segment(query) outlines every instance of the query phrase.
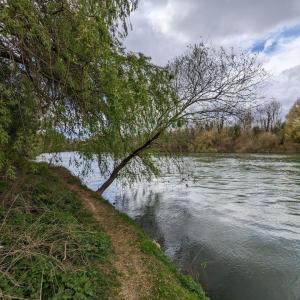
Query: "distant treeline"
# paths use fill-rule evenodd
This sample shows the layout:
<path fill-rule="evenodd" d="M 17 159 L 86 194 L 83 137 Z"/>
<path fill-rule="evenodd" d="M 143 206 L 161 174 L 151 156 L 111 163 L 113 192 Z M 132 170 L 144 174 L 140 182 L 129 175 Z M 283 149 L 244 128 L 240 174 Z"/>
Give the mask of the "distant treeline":
<path fill-rule="evenodd" d="M 191 153 L 211 152 L 266 153 L 300 153 L 300 98 L 291 109 L 284 122 L 281 119 L 281 106 L 279 102 L 273 101 L 259 106 L 254 109 L 249 109 L 242 112 L 235 118 L 226 118 L 225 114 L 215 119 L 199 122 L 193 122 L 183 127 L 169 132 L 162 137 L 157 145 L 157 149 L 162 152 Z"/>

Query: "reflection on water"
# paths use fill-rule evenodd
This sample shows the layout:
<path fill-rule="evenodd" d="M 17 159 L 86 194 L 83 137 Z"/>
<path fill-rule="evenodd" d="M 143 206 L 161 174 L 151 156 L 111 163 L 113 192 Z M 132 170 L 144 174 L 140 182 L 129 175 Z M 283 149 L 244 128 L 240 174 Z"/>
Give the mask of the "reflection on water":
<path fill-rule="evenodd" d="M 186 157 L 185 162 L 192 166 L 193 176 L 181 176 L 175 172 L 171 174 L 166 172 L 159 178 L 150 183 L 144 182 L 126 189 L 114 185 L 105 195 L 110 201 L 115 202 L 117 208 L 127 213 L 138 221 L 148 233 L 160 243 L 168 256 L 184 270 L 202 283 L 212 300 L 300 300 L 300 156 L 271 155 L 202 155 L 195 157 Z M 84 178 L 87 185 L 95 190 L 102 180 L 95 162 L 94 174 Z M 67 166 L 67 161 L 73 153 L 63 153 L 63 164 Z M 73 168 L 74 173 L 79 171 Z"/>

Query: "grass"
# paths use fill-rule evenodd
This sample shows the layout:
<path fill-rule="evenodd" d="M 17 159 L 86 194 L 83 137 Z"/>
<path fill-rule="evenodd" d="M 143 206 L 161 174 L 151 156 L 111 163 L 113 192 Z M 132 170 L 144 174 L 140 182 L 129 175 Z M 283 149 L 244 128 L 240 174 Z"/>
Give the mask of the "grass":
<path fill-rule="evenodd" d="M 201 286 L 193 280 L 191 276 L 182 274 L 174 264 L 170 260 L 145 233 L 136 222 L 126 215 L 127 214 L 120 213 L 120 217 L 131 226 L 138 236 L 136 244 L 147 257 L 145 264 L 147 264 L 153 280 L 153 288 L 151 294 L 143 299 L 147 300 L 166 299 L 164 300 L 184 299 L 195 300 L 193 299 L 209 300 L 206 296 Z"/>
<path fill-rule="evenodd" d="M 115 253 L 110 237 L 92 214 L 85 209 L 79 195 L 72 193 L 67 184 L 81 186 L 77 178 L 69 176 L 66 182 L 62 182 L 56 173 L 43 164 L 34 165 L 34 170 L 26 174 L 19 174 L 17 181 L 13 182 L 0 181 L 0 299 L 119 299 L 118 293 L 123 277 L 115 270 L 114 263 Z M 146 271 L 151 279 L 151 292 L 140 299 L 207 299 L 201 287 L 190 277 L 182 274 L 134 221 L 126 215 L 121 213 L 116 213 L 114 217 L 128 228 L 135 237 L 130 243 L 134 243 L 133 247 L 140 253 L 146 267 Z M 104 205 L 109 205 L 106 200 L 101 200 L 96 194 L 90 193 L 95 200 Z"/>
<path fill-rule="evenodd" d="M 112 251 L 110 240 L 95 221 L 92 215 L 84 210 L 79 200 L 60 183 L 58 179 L 50 174 L 45 167 L 41 166 L 34 174 L 28 174 L 21 176 L 17 183 L 6 185 L 2 181 L 1 185 L 0 232 L 0 299 L 107 299 L 117 287 L 116 273 L 112 270 L 109 261 Z"/>

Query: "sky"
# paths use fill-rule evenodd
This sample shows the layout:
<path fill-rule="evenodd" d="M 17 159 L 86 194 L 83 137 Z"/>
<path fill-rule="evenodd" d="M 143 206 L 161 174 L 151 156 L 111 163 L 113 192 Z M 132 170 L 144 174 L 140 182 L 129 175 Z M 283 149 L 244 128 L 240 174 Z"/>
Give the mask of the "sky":
<path fill-rule="evenodd" d="M 187 45 L 203 41 L 216 46 L 233 47 L 246 50 L 258 54 L 258 58 L 270 75 L 270 78 L 264 92 L 266 97 L 275 99 L 281 102 L 283 106 L 283 114 L 285 114 L 300 95 L 300 0 L 183 0 L 140 0 L 138 8 L 131 16 L 132 30 L 126 39 L 125 44 L 129 50 L 141 52 L 151 57 L 155 63 L 163 65 L 177 56 L 185 52 Z"/>

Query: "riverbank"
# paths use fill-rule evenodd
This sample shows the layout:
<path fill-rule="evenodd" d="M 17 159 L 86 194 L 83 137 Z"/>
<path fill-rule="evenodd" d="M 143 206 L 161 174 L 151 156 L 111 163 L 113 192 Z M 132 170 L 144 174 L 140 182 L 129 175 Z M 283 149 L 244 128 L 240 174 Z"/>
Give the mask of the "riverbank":
<path fill-rule="evenodd" d="M 0 218 L 0 298 L 5 299 L 193 299 L 206 299 L 200 286 L 189 277 L 180 273 L 152 240 L 148 238 L 134 221 L 116 210 L 107 202 L 81 185 L 78 179 L 62 168 L 49 168 L 43 164 L 34 165 L 34 170 L 18 176 L 18 180 L 9 183 L 0 180 L 0 197 L 1 201 Z"/>
<path fill-rule="evenodd" d="M 256 130 L 242 132 L 238 126 L 233 128 L 225 128 L 221 130 L 214 129 L 208 130 L 202 130 L 191 128 L 179 129 L 164 136 L 159 140 L 156 146 L 157 150 L 162 152 L 175 153 L 241 153 L 246 154 L 250 153 L 257 154 L 296 154 L 300 153 L 300 144 L 290 140 L 285 139 L 284 132 L 267 132 Z"/>

